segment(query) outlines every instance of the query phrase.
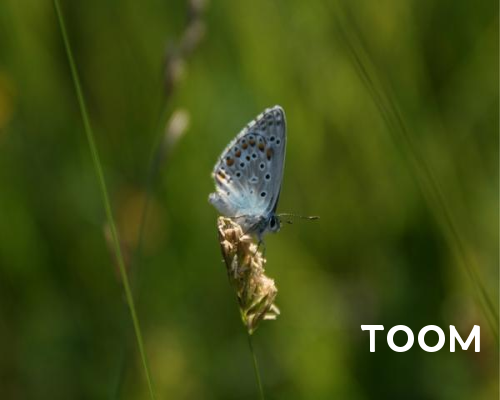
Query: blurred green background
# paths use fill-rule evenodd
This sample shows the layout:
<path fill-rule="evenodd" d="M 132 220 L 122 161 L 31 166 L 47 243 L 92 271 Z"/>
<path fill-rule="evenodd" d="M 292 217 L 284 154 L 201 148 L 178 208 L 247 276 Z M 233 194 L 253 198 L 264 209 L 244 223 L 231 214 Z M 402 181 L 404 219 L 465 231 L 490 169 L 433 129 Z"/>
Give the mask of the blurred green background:
<path fill-rule="evenodd" d="M 298 222 L 267 238 L 267 274 L 276 280 L 281 315 L 276 322 L 265 322 L 253 336 L 267 399 L 492 399 L 498 397 L 498 349 L 491 325 L 497 327 L 471 273 L 478 276 L 498 313 L 498 2 L 454 0 L 314 1 L 284 0 L 241 2 L 91 0 L 61 3 L 103 165 L 133 287 L 158 399 L 256 399 L 257 391 L 245 334 L 217 244 L 215 211 L 206 200 L 214 185 L 209 174 L 222 149 L 246 123 L 268 106 L 282 104 L 288 118 L 288 150 L 279 211 L 321 215 L 319 222 Z M 49 0 L 3 0 L 0 4 L 0 398 L 5 399 L 147 399 L 148 392 L 118 272 L 109 242 L 102 202 L 53 5 Z M 424 325 L 440 325 L 447 337 L 444 349 L 426 354 L 416 343 L 407 353 L 395 353 L 387 347 L 386 331 L 398 324 L 408 325 L 416 335 Z M 449 352 L 448 325 L 454 325 L 465 338 L 475 324 L 481 325 L 481 350 Z M 360 324 L 383 324 L 386 330 L 377 334 L 376 353 L 369 353 L 368 333 L 360 330 Z M 176 142 L 169 119 L 178 111 L 190 124 Z M 149 204 L 140 254 L 136 251 L 147 192 Z M 437 343 L 437 335 L 428 333 L 427 344 Z M 395 339 L 401 346 L 406 340 L 402 332 Z M 166 147 L 159 144 L 167 131 Z"/>

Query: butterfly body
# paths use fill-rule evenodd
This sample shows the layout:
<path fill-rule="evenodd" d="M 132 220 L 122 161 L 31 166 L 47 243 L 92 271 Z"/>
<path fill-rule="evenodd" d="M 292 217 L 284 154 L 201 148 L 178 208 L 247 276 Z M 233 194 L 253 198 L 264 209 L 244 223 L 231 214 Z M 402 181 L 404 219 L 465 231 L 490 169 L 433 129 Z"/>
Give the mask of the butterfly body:
<path fill-rule="evenodd" d="M 257 235 L 260 241 L 264 233 L 280 231 L 280 221 L 276 213 L 283 175 L 286 146 L 286 125 L 285 114 L 280 105 L 267 109 L 246 126 L 224 150 L 214 168 L 212 175 L 215 181 L 216 191 L 209 196 L 209 201 L 222 215 L 235 219 L 242 227 L 245 232 Z"/>

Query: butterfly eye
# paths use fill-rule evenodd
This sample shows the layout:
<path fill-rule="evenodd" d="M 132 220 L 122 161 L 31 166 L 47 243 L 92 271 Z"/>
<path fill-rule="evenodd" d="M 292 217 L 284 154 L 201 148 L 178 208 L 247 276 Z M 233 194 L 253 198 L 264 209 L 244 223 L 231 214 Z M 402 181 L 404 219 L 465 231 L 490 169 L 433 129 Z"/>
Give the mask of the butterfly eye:
<path fill-rule="evenodd" d="M 276 226 L 276 222 L 274 218 L 271 218 L 270 220 L 270 224 L 269 224 L 271 228 L 274 228 Z"/>

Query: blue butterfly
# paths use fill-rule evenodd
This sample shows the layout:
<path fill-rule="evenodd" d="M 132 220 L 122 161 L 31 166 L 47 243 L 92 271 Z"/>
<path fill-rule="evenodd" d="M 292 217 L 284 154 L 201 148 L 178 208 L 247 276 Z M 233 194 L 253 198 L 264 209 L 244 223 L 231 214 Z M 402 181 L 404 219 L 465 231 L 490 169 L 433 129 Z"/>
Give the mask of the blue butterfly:
<path fill-rule="evenodd" d="M 256 234 L 260 243 L 264 234 L 268 232 L 278 232 L 280 228 L 280 220 L 276 212 L 283 176 L 286 145 L 286 123 L 284 110 L 278 105 L 267 109 L 246 126 L 226 148 L 221 155 L 213 170 L 212 176 L 215 181 L 216 191 L 209 196 L 209 202 L 223 215 L 234 219 L 242 228 L 245 233 Z"/>

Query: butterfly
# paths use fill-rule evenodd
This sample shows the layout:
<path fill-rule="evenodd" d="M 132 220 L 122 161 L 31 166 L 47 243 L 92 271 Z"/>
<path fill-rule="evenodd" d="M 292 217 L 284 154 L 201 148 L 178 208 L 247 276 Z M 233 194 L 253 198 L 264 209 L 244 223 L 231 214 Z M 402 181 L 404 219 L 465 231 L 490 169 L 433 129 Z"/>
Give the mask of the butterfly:
<path fill-rule="evenodd" d="M 216 191 L 209 196 L 209 202 L 223 215 L 234 219 L 242 228 L 244 232 L 256 235 L 261 243 L 263 235 L 269 232 L 278 232 L 280 228 L 280 219 L 276 212 L 283 176 L 286 147 L 286 127 L 285 112 L 279 105 L 265 110 L 237 134 L 225 149 L 215 165 L 212 173 L 215 183 Z"/>

